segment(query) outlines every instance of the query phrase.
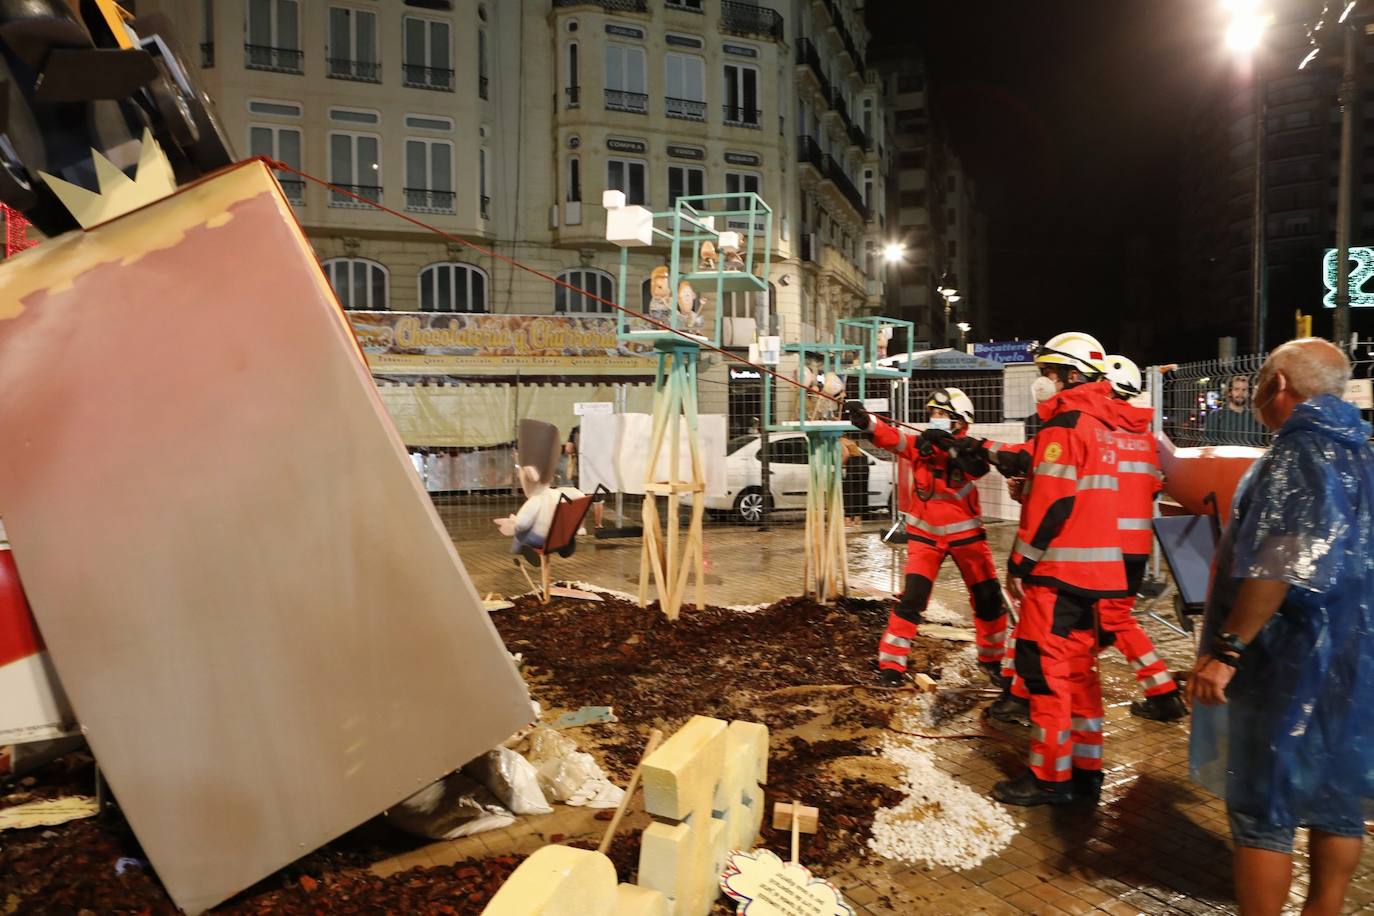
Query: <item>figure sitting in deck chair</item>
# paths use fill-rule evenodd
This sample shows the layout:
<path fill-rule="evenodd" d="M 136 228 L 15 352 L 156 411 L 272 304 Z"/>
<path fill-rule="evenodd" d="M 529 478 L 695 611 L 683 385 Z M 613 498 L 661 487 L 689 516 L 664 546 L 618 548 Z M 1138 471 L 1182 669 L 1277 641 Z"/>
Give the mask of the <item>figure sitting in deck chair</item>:
<path fill-rule="evenodd" d="M 566 558 L 575 550 L 575 536 L 591 500 L 575 487 L 552 487 L 562 442 L 557 427 L 541 421 L 525 419 L 520 421 L 517 442 L 519 483 L 527 498 L 516 514 L 494 520 L 502 534 L 513 538 L 510 553 L 521 556 L 533 566 L 542 566 L 542 555 L 553 551 Z M 567 524 L 569 505 L 581 509 L 570 529 Z"/>

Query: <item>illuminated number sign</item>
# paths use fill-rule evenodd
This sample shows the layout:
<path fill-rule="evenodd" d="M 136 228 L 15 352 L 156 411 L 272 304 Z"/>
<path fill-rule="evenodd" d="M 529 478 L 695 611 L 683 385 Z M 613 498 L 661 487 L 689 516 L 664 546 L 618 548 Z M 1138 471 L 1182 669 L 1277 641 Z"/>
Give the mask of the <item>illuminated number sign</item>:
<path fill-rule="evenodd" d="M 1374 276 L 1374 248 L 1366 247 L 1352 247 L 1348 249 L 1350 261 L 1354 262 L 1349 274 L 1350 306 L 1353 308 L 1374 307 L 1374 290 L 1367 290 L 1366 285 Z M 1336 249 L 1327 249 L 1324 259 L 1324 280 L 1327 291 L 1323 301 L 1327 308 L 1336 308 L 1336 291 L 1338 280 L 1338 253 Z"/>

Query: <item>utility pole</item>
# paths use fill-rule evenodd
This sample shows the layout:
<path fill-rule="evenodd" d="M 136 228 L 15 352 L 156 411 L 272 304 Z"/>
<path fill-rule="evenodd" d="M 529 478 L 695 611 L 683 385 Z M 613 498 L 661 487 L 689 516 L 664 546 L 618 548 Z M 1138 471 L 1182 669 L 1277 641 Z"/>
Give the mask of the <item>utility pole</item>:
<path fill-rule="evenodd" d="M 1344 348 L 1350 336 L 1349 246 L 1350 242 L 1354 120 L 1357 103 L 1358 46 L 1355 26 L 1353 22 L 1344 24 L 1343 74 L 1339 92 L 1339 102 L 1341 110 L 1341 139 L 1339 165 L 1336 226 L 1337 246 L 1337 265 L 1336 308 L 1333 324 L 1333 339 L 1337 346 Z"/>

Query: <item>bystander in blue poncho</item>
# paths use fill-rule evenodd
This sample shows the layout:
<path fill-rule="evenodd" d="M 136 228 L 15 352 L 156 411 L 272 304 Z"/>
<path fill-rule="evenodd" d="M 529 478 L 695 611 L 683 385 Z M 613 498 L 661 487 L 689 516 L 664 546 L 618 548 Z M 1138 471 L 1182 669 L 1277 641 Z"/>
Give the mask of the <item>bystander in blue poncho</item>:
<path fill-rule="evenodd" d="M 1291 827 L 1344 825 L 1363 833 L 1363 819 L 1374 813 L 1374 575 L 1374 453 L 1369 445 L 1370 428 L 1355 407 L 1327 393 L 1299 404 L 1279 429 L 1271 450 L 1251 468 L 1238 489 L 1231 520 L 1220 545 L 1199 651 L 1212 645 L 1235 602 L 1242 579 L 1280 580 L 1290 587 L 1279 608 L 1245 650 L 1226 692 L 1227 704 L 1194 707 L 1190 759 L 1194 779 L 1227 798 L 1228 808 L 1264 825 Z"/>

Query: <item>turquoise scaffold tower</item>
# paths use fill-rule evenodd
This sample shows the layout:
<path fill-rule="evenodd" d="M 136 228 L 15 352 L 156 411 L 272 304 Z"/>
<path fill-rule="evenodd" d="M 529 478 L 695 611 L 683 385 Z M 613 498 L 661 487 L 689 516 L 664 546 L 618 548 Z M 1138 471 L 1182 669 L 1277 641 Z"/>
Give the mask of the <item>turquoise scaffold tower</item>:
<path fill-rule="evenodd" d="M 617 300 L 626 309 L 639 306 L 639 277 L 631 277 L 630 250 L 641 247 L 664 253 L 664 263 L 650 271 L 651 297 L 640 318 L 621 310 L 618 314 L 619 339 L 652 343 L 657 356 L 654 408 L 647 462 L 638 602 L 645 607 L 652 583 L 662 610 L 669 619 L 677 619 L 686 595 L 689 573 L 695 573 L 696 605 L 701 608 L 704 571 L 702 529 L 705 507 L 705 478 L 698 438 L 697 366 L 702 345 L 720 346 L 724 299 L 727 293 L 767 293 L 772 249 L 773 213 L 756 193 L 679 196 L 669 211 L 656 212 L 626 203 L 622 191 L 606 191 L 602 200 L 607 212 L 607 239 L 621 248 Z M 680 530 L 679 511 L 685 496 L 692 511 L 685 539 Z M 659 498 L 666 500 L 665 517 L 659 515 Z M 685 445 L 689 462 L 684 469 L 682 450 Z"/>

